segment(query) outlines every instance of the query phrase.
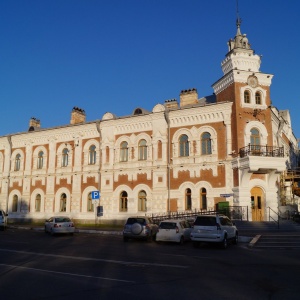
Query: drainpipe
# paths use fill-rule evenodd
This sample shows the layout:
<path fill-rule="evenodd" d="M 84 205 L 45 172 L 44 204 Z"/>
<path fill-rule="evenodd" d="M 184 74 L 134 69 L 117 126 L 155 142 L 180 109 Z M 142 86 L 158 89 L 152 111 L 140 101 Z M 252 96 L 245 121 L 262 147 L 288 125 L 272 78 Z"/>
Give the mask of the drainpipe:
<path fill-rule="evenodd" d="M 170 126 L 169 111 L 165 109 L 164 116 L 167 123 L 168 129 L 168 142 L 167 159 L 167 177 L 168 195 L 168 213 L 170 213 L 170 161 L 171 149 L 170 132 Z"/>
<path fill-rule="evenodd" d="M 101 184 L 101 146 L 102 138 L 100 126 L 100 120 L 99 120 L 97 121 L 96 122 L 96 127 L 99 134 L 99 162 L 98 179 L 98 191 L 100 192 Z M 101 194 L 100 194 L 99 201 L 99 205 L 100 207 L 100 202 Z M 97 216 L 97 209 L 95 213 Z"/>
<path fill-rule="evenodd" d="M 12 146 L 11 135 L 8 135 L 7 137 L 9 145 L 9 167 L 7 179 L 7 191 L 6 208 L 6 214 L 8 214 L 8 210 L 9 194 L 10 178 L 11 166 L 11 162 Z"/>

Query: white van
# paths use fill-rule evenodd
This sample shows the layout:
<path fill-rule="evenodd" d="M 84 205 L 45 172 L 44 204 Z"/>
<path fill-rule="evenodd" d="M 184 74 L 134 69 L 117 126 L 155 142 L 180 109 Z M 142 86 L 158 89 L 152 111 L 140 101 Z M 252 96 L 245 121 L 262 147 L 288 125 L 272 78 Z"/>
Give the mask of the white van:
<path fill-rule="evenodd" d="M 2 230 L 6 229 L 7 225 L 7 218 L 8 214 L 7 214 L 2 210 L 0 210 L 0 229 Z"/>

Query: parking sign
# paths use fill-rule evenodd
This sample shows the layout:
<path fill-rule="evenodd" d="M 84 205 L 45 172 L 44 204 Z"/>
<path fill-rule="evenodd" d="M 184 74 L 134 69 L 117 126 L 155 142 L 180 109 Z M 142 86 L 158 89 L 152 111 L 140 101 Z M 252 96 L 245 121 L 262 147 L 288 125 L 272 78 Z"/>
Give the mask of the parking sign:
<path fill-rule="evenodd" d="M 100 191 L 92 191 L 92 200 L 99 200 L 100 198 Z"/>

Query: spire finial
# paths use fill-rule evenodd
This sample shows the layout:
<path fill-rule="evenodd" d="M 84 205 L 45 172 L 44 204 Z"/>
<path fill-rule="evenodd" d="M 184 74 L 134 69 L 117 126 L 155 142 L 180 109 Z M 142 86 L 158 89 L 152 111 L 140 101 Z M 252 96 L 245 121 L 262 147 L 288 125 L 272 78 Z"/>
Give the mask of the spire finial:
<path fill-rule="evenodd" d="M 237 18 L 236 22 L 237 28 L 237 35 L 241 35 L 240 28 L 240 27 L 242 20 L 239 15 L 238 0 L 236 0 L 236 8 Z"/>

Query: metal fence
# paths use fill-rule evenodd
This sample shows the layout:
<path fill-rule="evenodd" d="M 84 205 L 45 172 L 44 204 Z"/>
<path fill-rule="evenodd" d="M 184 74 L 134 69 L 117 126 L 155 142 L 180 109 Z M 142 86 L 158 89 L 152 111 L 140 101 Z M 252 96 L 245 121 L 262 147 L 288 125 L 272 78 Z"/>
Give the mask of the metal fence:
<path fill-rule="evenodd" d="M 246 206 L 229 206 L 225 208 L 218 210 L 195 210 L 182 211 L 163 213 L 157 213 L 147 214 L 148 217 L 151 217 L 154 223 L 159 224 L 160 222 L 161 221 L 169 219 L 185 219 L 192 222 L 198 215 L 223 214 L 227 216 L 232 220 L 248 221 L 248 207 Z"/>

